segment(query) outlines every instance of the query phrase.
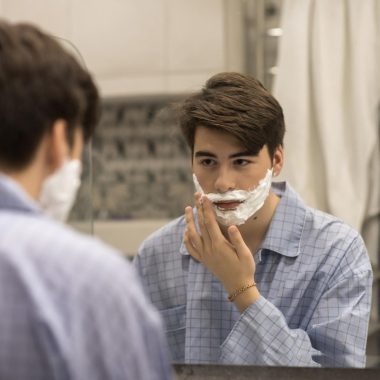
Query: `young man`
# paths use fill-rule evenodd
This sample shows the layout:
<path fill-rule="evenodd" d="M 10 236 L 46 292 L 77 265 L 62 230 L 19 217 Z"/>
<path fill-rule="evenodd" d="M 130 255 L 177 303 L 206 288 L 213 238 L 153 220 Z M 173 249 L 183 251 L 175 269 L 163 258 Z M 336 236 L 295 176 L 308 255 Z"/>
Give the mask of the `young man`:
<path fill-rule="evenodd" d="M 203 90 L 184 101 L 180 114 L 180 126 L 192 152 L 192 166 L 196 188 L 194 209 L 187 207 L 184 215 L 156 232 L 144 242 L 135 261 L 148 295 L 163 315 L 173 359 L 184 362 L 308 366 L 364 366 L 366 342 L 371 299 L 372 271 L 365 247 L 359 234 L 336 218 L 308 207 L 287 183 L 272 183 L 271 179 L 279 174 L 284 163 L 283 138 L 285 129 L 282 110 L 279 104 L 259 82 L 251 77 L 234 73 L 221 73 L 208 80 Z"/>
<path fill-rule="evenodd" d="M 54 40 L 34 26 L 0 21 L 0 313 L 0 379 L 132 379 L 169 379 L 171 374 L 161 320 L 141 291 L 134 271 L 118 253 L 95 239 L 81 235 L 41 213 L 40 202 L 46 212 L 62 220 L 67 216 L 80 181 L 81 154 L 83 142 L 89 139 L 97 122 L 99 102 L 97 90 L 90 75 Z"/>

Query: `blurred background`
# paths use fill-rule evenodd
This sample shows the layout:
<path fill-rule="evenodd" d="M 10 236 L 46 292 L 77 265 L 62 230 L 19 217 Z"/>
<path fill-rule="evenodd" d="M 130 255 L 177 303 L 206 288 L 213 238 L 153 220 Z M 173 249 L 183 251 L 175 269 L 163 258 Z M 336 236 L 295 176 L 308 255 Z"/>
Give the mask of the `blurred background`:
<path fill-rule="evenodd" d="M 101 122 L 95 137 L 85 151 L 83 183 L 69 222 L 76 228 L 95 235 L 117 247 L 130 259 L 144 238 L 169 220 L 181 215 L 185 206 L 192 203 L 193 188 L 189 152 L 180 134 L 173 106 L 185 96 L 200 89 L 209 76 L 222 71 L 237 71 L 255 75 L 277 97 L 284 109 L 287 131 L 285 142 L 285 168 L 281 178 L 288 180 L 310 205 L 338 216 L 361 232 L 368 248 L 375 275 L 371 321 L 368 344 L 368 367 L 380 366 L 376 356 L 380 353 L 379 295 L 380 217 L 380 107 L 380 0 L 152 0 L 0 0 L 0 16 L 12 21 L 30 21 L 39 25 L 56 37 L 85 64 L 94 76 L 101 92 L 103 112 Z"/>

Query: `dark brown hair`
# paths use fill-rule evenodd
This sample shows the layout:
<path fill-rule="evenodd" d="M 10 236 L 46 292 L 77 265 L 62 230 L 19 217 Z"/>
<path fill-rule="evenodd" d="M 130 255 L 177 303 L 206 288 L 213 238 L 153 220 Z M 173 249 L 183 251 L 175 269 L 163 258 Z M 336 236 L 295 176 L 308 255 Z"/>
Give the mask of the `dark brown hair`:
<path fill-rule="evenodd" d="M 68 124 L 67 132 L 69 144 L 72 144 L 74 130 L 78 127 L 82 128 L 85 140 L 89 139 L 93 132 L 99 117 L 99 96 L 95 85 L 90 75 L 77 61 L 73 56 L 63 49 L 57 41 L 36 27 L 30 24 L 12 24 L 0 20 L 0 163 L 12 169 L 20 169 L 27 165 L 33 157 L 37 148 L 45 134 L 49 132 L 54 122 L 58 119 L 64 119 Z"/>
<path fill-rule="evenodd" d="M 180 104 L 179 111 L 179 120 L 182 131 L 190 148 L 193 152 L 196 127 L 201 126 L 228 133 L 236 137 L 250 153 L 257 155 L 266 143 L 272 159 L 276 148 L 283 145 L 283 139 L 285 131 L 285 124 L 282 109 L 278 102 L 260 82 L 251 76 L 232 72 L 218 73 L 209 79 L 201 91 L 189 97 Z"/>

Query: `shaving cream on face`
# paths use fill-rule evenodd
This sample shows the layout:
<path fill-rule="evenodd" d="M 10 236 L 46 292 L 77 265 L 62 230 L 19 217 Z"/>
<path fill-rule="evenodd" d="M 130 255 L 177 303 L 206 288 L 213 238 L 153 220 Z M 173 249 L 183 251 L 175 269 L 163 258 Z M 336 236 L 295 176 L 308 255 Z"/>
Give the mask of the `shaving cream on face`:
<path fill-rule="evenodd" d="M 217 221 L 224 226 L 237 225 L 243 224 L 263 206 L 266 199 L 268 197 L 271 186 L 272 178 L 272 169 L 268 169 L 265 177 L 260 181 L 256 188 L 250 191 L 240 190 L 235 190 L 224 193 L 209 193 L 205 194 L 199 183 L 194 173 L 193 176 L 193 180 L 196 191 L 207 197 L 213 204 L 216 215 Z M 225 202 L 227 201 L 236 201 L 241 202 L 237 208 L 228 210 L 222 210 L 214 204 L 220 202 Z"/>

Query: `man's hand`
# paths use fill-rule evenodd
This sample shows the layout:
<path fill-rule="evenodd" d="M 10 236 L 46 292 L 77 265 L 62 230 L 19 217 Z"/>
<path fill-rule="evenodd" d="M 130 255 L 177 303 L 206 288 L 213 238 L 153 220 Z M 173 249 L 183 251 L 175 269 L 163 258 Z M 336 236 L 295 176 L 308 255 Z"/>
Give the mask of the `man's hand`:
<path fill-rule="evenodd" d="M 214 211 L 211 202 L 205 197 L 201 197 L 201 194 L 196 193 L 195 196 L 200 234 L 198 232 L 195 225 L 192 209 L 191 207 L 186 207 L 185 212 L 187 227 L 185 234 L 184 241 L 188 251 L 193 258 L 200 262 L 221 281 L 229 295 L 254 281 L 255 263 L 251 252 L 245 243 L 237 227 L 233 226 L 228 226 L 228 233 L 229 241 L 224 237 L 216 220 Z M 241 312 L 247 307 L 258 299 L 260 295 L 256 287 L 252 287 L 237 296 L 235 302 Z"/>

